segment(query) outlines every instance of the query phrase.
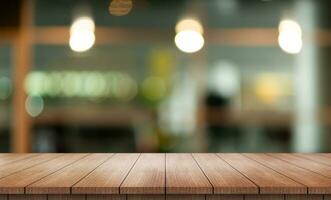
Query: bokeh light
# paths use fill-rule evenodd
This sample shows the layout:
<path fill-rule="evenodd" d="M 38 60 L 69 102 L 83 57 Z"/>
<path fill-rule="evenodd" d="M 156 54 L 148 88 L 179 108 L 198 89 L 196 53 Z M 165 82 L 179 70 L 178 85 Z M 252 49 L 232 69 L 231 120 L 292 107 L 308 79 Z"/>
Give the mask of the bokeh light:
<path fill-rule="evenodd" d="M 133 6 L 132 0 L 111 0 L 111 2 L 109 6 L 109 12 L 111 15 L 118 16 L 123 16 L 128 14 L 131 10 Z"/>
<path fill-rule="evenodd" d="M 87 16 L 81 16 L 75 20 L 71 26 L 70 30 L 70 34 L 74 34 L 76 31 L 80 31 L 81 29 L 86 30 L 93 32 L 95 31 L 95 26 L 94 22 L 92 18 Z"/>
<path fill-rule="evenodd" d="M 282 20 L 279 25 L 279 33 L 278 42 L 281 49 L 287 53 L 292 54 L 296 54 L 300 52 L 302 48 L 303 43 L 302 38 L 302 31 L 300 25 L 296 22 L 292 20 Z"/>
<path fill-rule="evenodd" d="M 138 87 L 136 81 L 128 74 L 122 72 L 110 71 L 106 72 L 94 71 L 45 71 L 34 71 L 29 73 L 25 81 L 25 86 L 26 92 L 30 95 L 36 95 L 54 97 L 65 97 L 69 98 L 73 97 L 94 98 L 113 98 L 122 101 L 128 101 L 133 99 L 137 94 Z"/>
<path fill-rule="evenodd" d="M 92 18 L 85 16 L 76 19 L 73 23 L 70 29 L 70 35 L 69 44 L 72 50 L 78 52 L 83 52 L 89 50 L 93 45 L 95 41 L 95 36 L 94 32 L 95 28 L 94 22 Z"/>
<path fill-rule="evenodd" d="M 43 87 L 46 81 L 45 74 L 41 72 L 36 71 L 28 74 L 25 80 L 25 89 L 28 94 L 33 95 L 40 95 L 44 93 L 45 93 L 44 88 L 45 87 Z"/>
<path fill-rule="evenodd" d="M 201 34 L 203 33 L 203 28 L 201 24 L 197 20 L 191 19 L 184 19 L 180 21 L 176 24 L 176 29 L 175 27 L 176 33 L 182 32 L 180 31 L 190 30 L 195 31 Z"/>
<path fill-rule="evenodd" d="M 32 117 L 38 117 L 36 116 L 40 115 L 44 108 L 44 101 L 42 97 L 38 95 L 29 95 L 26 100 L 25 103 L 26 112 Z"/>
<path fill-rule="evenodd" d="M 116 82 L 115 80 L 116 85 L 114 85 L 113 90 L 114 97 L 122 101 L 129 101 L 133 99 L 137 94 L 138 90 L 138 87 L 136 81 L 126 74 L 118 74 L 116 77 Z"/>
<path fill-rule="evenodd" d="M 238 69 L 231 63 L 230 63 L 222 61 L 217 63 L 216 63 L 214 67 L 209 71 L 209 75 L 208 82 L 210 89 L 214 92 L 224 97 L 229 98 L 233 97 L 234 96 L 240 92 L 240 74 Z"/>
<path fill-rule="evenodd" d="M 287 82 L 285 81 L 281 81 L 280 77 L 276 75 L 272 74 L 266 74 L 262 73 L 256 77 L 254 85 L 254 90 L 255 94 L 259 101 L 265 104 L 272 105 L 278 103 L 280 100 L 285 94 L 287 92 L 285 86 L 284 88 L 284 84 Z"/>
<path fill-rule="evenodd" d="M 203 47 L 204 43 L 203 32 L 203 28 L 201 24 L 197 21 L 193 19 L 185 19 L 183 20 L 178 22 L 176 26 L 176 31 L 177 33 L 175 37 L 175 43 L 178 48 L 182 51 L 186 53 L 193 53 L 198 51 Z"/>
<path fill-rule="evenodd" d="M 204 43 L 204 39 L 201 34 L 195 31 L 187 30 L 189 31 L 182 31 L 177 34 L 175 38 L 175 43 L 178 48 L 182 51 L 188 53 L 193 53 L 198 51 L 203 47 Z"/>
<path fill-rule="evenodd" d="M 166 85 L 165 81 L 161 78 L 159 77 L 153 76 L 145 79 L 142 84 L 142 92 L 145 98 L 152 101 L 157 101 L 159 100 L 166 95 Z"/>

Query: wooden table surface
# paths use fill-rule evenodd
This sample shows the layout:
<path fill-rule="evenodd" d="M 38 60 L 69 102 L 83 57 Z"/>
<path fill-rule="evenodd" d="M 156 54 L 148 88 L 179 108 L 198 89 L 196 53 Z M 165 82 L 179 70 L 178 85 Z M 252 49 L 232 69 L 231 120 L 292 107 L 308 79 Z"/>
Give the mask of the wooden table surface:
<path fill-rule="evenodd" d="M 5 199 L 76 199 L 99 200 L 114 199 L 118 200 L 127 199 L 183 199 L 234 200 L 276 200 L 280 199 L 285 200 L 331 200 L 331 154 L 212 154 L 190 154 L 186 153 L 180 154 L 113 154 L 0 154 L 0 200 Z"/>

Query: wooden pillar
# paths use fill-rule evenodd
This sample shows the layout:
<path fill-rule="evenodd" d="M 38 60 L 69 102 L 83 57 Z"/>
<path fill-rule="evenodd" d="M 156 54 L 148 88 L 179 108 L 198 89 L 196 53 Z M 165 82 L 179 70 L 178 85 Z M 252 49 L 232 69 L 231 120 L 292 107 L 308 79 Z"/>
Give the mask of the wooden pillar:
<path fill-rule="evenodd" d="M 13 59 L 14 63 L 13 78 L 14 82 L 13 105 L 12 124 L 11 147 L 11 152 L 21 153 L 25 153 L 30 151 L 30 134 L 31 122 L 29 117 L 26 112 L 25 107 L 26 94 L 24 88 L 24 81 L 30 67 L 32 58 L 31 53 L 31 39 L 33 15 L 33 4 L 32 0 L 25 0 L 22 1 L 20 17 L 20 24 L 15 42 L 14 43 Z"/>

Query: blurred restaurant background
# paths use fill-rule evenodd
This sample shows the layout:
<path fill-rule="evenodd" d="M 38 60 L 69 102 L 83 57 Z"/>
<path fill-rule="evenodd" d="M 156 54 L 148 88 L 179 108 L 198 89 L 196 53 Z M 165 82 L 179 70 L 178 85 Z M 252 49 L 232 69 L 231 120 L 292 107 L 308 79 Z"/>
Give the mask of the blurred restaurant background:
<path fill-rule="evenodd" d="M 331 77 L 331 15 L 330 11 L 331 1 L 323 0 L 96 0 L 2 0 L 0 7 L 0 152 L 242 152 L 327 152 L 331 150 Z"/>

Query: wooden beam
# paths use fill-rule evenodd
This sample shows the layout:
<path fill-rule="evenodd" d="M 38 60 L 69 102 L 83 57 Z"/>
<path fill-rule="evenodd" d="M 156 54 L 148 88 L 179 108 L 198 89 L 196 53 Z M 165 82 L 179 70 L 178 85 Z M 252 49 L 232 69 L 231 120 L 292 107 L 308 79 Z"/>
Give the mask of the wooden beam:
<path fill-rule="evenodd" d="M 219 28 L 215 29 L 207 29 L 205 38 L 207 43 L 214 44 L 219 44 L 233 46 L 279 46 L 277 41 L 278 37 L 278 32 L 277 28 L 242 28 L 222 29 Z"/>
<path fill-rule="evenodd" d="M 95 33 L 96 39 L 95 44 L 121 44 L 142 43 L 163 42 L 167 43 L 173 40 L 174 34 L 170 31 L 166 29 L 165 30 L 159 29 L 154 29 L 132 28 L 116 28 L 100 27 L 96 27 Z M 37 44 L 54 45 L 68 45 L 70 36 L 69 32 L 70 28 L 69 26 L 54 26 L 52 27 L 36 27 L 34 33 L 33 42 Z"/>
<path fill-rule="evenodd" d="M 96 44 L 120 44 L 143 43 L 150 43 L 161 42 L 169 44 L 169 42 L 173 42 L 175 35 L 174 30 L 149 28 L 130 28 L 108 27 L 96 27 L 95 36 L 96 34 Z M 239 28 L 237 29 L 207 29 L 205 35 L 205 39 L 207 43 L 231 45 L 248 46 L 276 46 L 277 44 L 278 31 L 274 28 L 245 28 L 243 29 Z M 64 26 L 54 26 L 52 27 L 36 27 L 34 33 L 33 42 L 37 44 L 56 45 L 67 45 L 69 40 L 69 33 L 70 27 Z"/>
<path fill-rule="evenodd" d="M 278 28 L 211 28 L 206 30 L 204 35 L 206 43 L 223 45 L 234 46 L 278 46 Z M 97 27 L 95 32 L 96 36 L 96 45 L 109 44 L 121 44 L 144 43 L 149 43 L 160 42 L 167 43 L 172 42 L 175 35 L 174 31 L 167 29 L 145 28 L 134 28 L 112 27 L 101 27 Z M 70 27 L 66 26 L 53 26 L 51 27 L 36 27 L 34 33 L 33 42 L 37 44 L 56 45 L 67 45 L 69 40 L 69 33 Z M 331 46 L 331 30 L 316 30 L 315 32 L 309 33 L 305 33 L 305 39 L 312 40 L 319 46 Z"/>
<path fill-rule="evenodd" d="M 16 40 L 13 54 L 14 56 L 14 80 L 13 109 L 12 126 L 13 130 L 11 139 L 12 145 L 12 151 L 19 153 L 25 153 L 30 151 L 30 130 L 31 126 L 30 119 L 26 112 L 25 107 L 26 94 L 24 90 L 24 81 L 30 67 L 32 58 L 30 46 L 31 44 L 32 17 L 32 0 L 26 0 L 22 1 L 21 10 L 21 22 Z"/>
<path fill-rule="evenodd" d="M 204 37 L 205 37 L 206 43 L 215 44 L 233 46 L 278 46 L 278 28 L 210 28 L 205 31 Z M 121 44 L 144 43 L 150 43 L 161 42 L 169 44 L 169 42 L 173 42 L 175 34 L 174 30 L 150 28 L 135 28 L 113 27 L 101 27 L 97 27 L 95 32 L 97 45 L 108 44 Z M 49 45 L 67 45 L 69 40 L 69 34 L 70 26 L 54 26 L 48 27 L 36 27 L 34 32 L 33 43 Z M 304 39 L 312 40 L 319 46 L 331 46 L 331 30 L 317 30 L 314 32 L 305 32 Z"/>

